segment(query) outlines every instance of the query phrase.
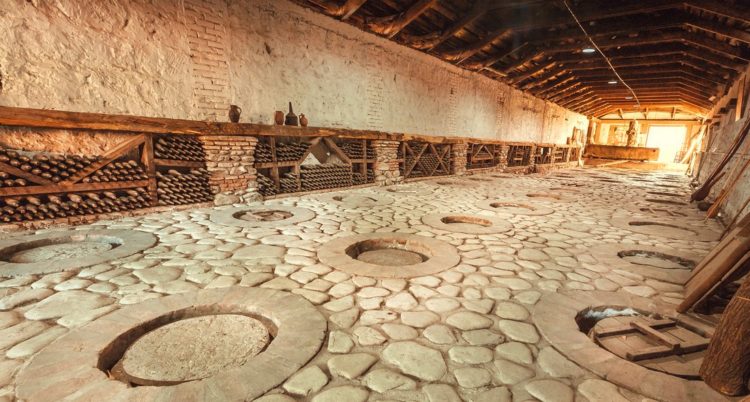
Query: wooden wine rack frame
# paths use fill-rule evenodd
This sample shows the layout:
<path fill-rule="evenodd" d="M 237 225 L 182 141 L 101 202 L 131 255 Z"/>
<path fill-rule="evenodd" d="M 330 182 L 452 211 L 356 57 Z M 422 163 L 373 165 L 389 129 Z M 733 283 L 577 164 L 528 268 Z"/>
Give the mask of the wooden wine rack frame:
<path fill-rule="evenodd" d="M 453 174 L 453 166 L 452 143 L 434 143 L 418 141 L 402 141 L 399 147 L 398 158 L 399 167 L 401 174 L 405 179 L 416 178 L 426 178 L 438 176 L 445 176 Z M 426 164 L 426 157 L 434 157 L 438 161 L 433 168 Z M 414 171 L 425 172 L 421 175 L 414 175 Z"/>
<path fill-rule="evenodd" d="M 306 151 L 298 159 L 290 161 L 278 161 L 277 147 L 280 142 L 280 138 L 276 136 L 259 136 L 259 143 L 263 142 L 270 146 L 272 160 L 267 162 L 255 162 L 254 167 L 265 176 L 267 171 L 276 189 L 276 194 L 291 194 L 306 193 L 302 180 L 302 164 L 318 144 L 322 142 L 349 168 L 351 173 L 357 172 L 368 178 L 367 170 L 372 168 L 376 160 L 367 156 L 367 151 L 371 146 L 371 140 L 355 138 L 339 138 L 339 141 L 361 141 L 363 158 L 351 158 L 332 137 L 304 137 L 298 136 L 292 138 L 303 139 L 305 143 L 309 144 Z M 296 190 L 291 192 L 283 191 L 281 185 L 281 169 L 290 168 L 296 179 Z M 349 186 L 329 188 L 332 189 L 350 187 L 354 186 L 353 178 L 350 174 Z M 366 179 L 366 184 L 370 184 L 375 181 Z"/>
<path fill-rule="evenodd" d="M 467 170 L 484 169 L 496 167 L 502 163 L 501 157 L 502 145 L 493 143 L 469 143 L 467 147 L 467 162 L 466 166 Z"/>
<path fill-rule="evenodd" d="M 7 107 L 0 106 L 0 127 L 18 127 L 63 130 L 74 132 L 101 132 L 123 134 L 129 137 L 81 170 L 56 183 L 48 179 L 0 161 L 0 171 L 27 182 L 25 187 L 0 187 L 0 200 L 12 197 L 44 196 L 121 190 L 146 189 L 149 196 L 149 206 L 160 211 L 157 172 L 172 169 L 179 171 L 206 168 L 206 160 L 196 161 L 156 157 L 154 147 L 158 136 L 200 136 L 200 142 L 236 137 L 253 137 L 273 144 L 282 139 L 304 140 L 313 143 L 322 142 L 355 172 L 365 178 L 367 184 L 351 186 L 356 188 L 372 184 L 378 162 L 386 164 L 393 162 L 389 155 L 366 155 L 376 140 L 398 144 L 396 161 L 404 179 L 451 175 L 467 169 L 523 169 L 534 165 L 537 147 L 551 147 L 550 165 L 566 166 L 579 159 L 582 150 L 574 145 L 559 145 L 483 140 L 475 138 L 429 136 L 362 130 L 227 123 L 73 112 Z M 147 180 L 96 182 L 84 183 L 83 179 L 103 169 L 111 162 L 121 160 L 126 159 L 135 160 L 146 173 Z M 295 161 L 279 161 L 275 158 L 268 162 L 254 162 L 255 169 L 267 172 L 278 189 L 279 169 L 295 172 L 299 180 L 300 167 L 307 154 Z M 344 141 L 362 141 L 363 158 L 351 158 L 338 146 Z M 476 167 L 482 149 L 492 149 L 493 161 L 482 161 L 482 165 L 494 165 Z M 424 156 L 432 156 L 437 164 L 425 166 Z M 221 180 L 221 172 L 214 167 L 210 174 L 216 173 L 218 178 L 212 176 L 211 180 Z M 466 152 L 466 161 L 459 155 L 454 155 L 454 151 Z M 127 209 L 126 214 L 135 214 L 138 210 Z M 423 173 L 415 176 L 415 168 Z M 298 181 L 296 189 L 301 190 L 302 186 Z M 559 161 L 564 153 L 564 162 Z M 467 150 L 460 147 L 463 143 Z"/>

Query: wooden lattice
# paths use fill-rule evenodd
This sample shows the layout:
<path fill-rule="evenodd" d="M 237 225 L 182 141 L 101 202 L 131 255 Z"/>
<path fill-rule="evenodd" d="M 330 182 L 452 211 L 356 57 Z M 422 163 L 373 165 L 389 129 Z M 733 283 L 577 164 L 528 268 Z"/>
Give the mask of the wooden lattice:
<path fill-rule="evenodd" d="M 258 180 L 259 192 L 265 196 L 272 196 L 277 194 L 347 187 L 357 184 L 374 182 L 374 174 L 372 167 L 375 158 L 369 142 L 365 140 L 356 140 L 352 145 L 347 141 L 339 141 L 342 145 L 346 144 L 343 149 L 335 141 L 328 137 L 280 138 L 270 136 L 260 137 L 255 154 L 255 167 L 258 171 Z M 322 163 L 308 164 L 304 163 L 311 154 Z M 336 160 L 330 162 L 332 156 Z M 354 158 L 350 157 L 350 152 Z"/>
<path fill-rule="evenodd" d="M 501 146 L 497 144 L 492 144 L 470 143 L 467 149 L 467 169 L 477 169 L 495 167 L 500 163 L 500 158 Z"/>
<path fill-rule="evenodd" d="M 438 176 L 451 175 L 452 157 L 451 152 L 452 148 L 450 144 L 437 144 L 414 141 L 405 141 L 401 143 L 399 150 L 399 166 L 402 177 L 409 178 Z"/>
<path fill-rule="evenodd" d="M 525 145 L 510 145 L 507 158 L 507 167 L 517 167 L 526 166 L 530 165 L 531 159 L 531 155 L 532 147 Z"/>

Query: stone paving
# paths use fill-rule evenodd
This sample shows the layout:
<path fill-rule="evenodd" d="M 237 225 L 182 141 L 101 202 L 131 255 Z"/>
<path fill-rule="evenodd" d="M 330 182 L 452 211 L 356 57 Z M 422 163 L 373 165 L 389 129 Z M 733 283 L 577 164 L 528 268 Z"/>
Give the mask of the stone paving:
<path fill-rule="evenodd" d="M 320 351 L 310 362 L 258 401 L 482 401 L 642 401 L 650 399 L 609 382 L 567 360 L 540 335 L 530 315 L 543 293 L 570 290 L 620 292 L 650 298 L 669 305 L 681 303 L 682 287 L 600 264 L 588 249 L 605 244 L 632 244 L 672 248 L 704 256 L 716 242 L 642 234 L 613 226 L 610 221 L 623 216 L 649 220 L 660 211 L 644 212 L 633 206 L 667 208 L 687 214 L 682 220 L 699 219 L 692 206 L 646 202 L 646 198 L 688 199 L 688 177 L 666 173 L 603 169 L 573 169 L 550 174 L 511 177 L 484 175 L 489 181 L 460 177 L 413 182 L 393 187 L 369 188 L 336 193 L 348 197 L 338 202 L 331 194 L 288 198 L 264 202 L 265 208 L 277 205 L 313 210 L 314 219 L 255 228 L 213 223 L 209 216 L 222 208 L 193 210 L 99 222 L 76 229 L 137 230 L 155 234 L 159 241 L 156 246 L 124 258 L 79 269 L 43 275 L 19 276 L 0 280 L 0 401 L 14 401 L 17 371 L 46 346 L 75 328 L 127 306 L 177 293 L 234 286 L 267 288 L 295 293 L 311 302 L 328 320 L 328 334 Z M 316 251 L 324 244 L 337 237 L 378 232 L 412 234 L 434 238 L 457 247 L 461 260 L 456 266 L 433 275 L 402 279 L 382 279 L 353 275 L 320 263 Z M 423 224 L 422 216 L 440 213 L 457 213 L 501 218 L 514 226 L 509 232 L 489 234 L 454 233 Z M 525 215 L 479 208 L 478 203 L 494 198 L 553 209 L 550 215 Z M 11 238 L 32 233 L 2 233 L 0 237 Z M 648 191 L 677 193 L 678 197 L 652 194 Z M 707 228 L 719 232 L 719 225 L 710 221 Z"/>

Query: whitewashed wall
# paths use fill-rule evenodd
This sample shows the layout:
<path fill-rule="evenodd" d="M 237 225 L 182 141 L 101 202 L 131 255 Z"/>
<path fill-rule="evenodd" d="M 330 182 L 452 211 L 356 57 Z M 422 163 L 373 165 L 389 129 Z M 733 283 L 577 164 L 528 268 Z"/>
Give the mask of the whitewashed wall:
<path fill-rule="evenodd" d="M 287 101 L 293 101 L 296 113 L 304 112 L 315 126 L 367 129 L 410 133 L 564 143 L 576 127 L 586 130 L 585 117 L 522 93 L 483 76 L 463 71 L 435 58 L 401 46 L 283 0 L 117 0 L 84 2 L 76 0 L 37 1 L 0 0 L 0 36 L 9 40 L 0 41 L 0 105 L 179 118 L 226 120 L 225 110 L 231 102 L 243 108 L 243 122 L 271 123 L 274 110 L 286 110 Z"/>

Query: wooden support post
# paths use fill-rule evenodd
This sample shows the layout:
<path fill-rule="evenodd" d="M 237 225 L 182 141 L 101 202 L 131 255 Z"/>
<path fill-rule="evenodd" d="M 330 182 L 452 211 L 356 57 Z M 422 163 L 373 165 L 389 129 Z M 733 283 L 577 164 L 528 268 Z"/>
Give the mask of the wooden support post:
<path fill-rule="evenodd" d="M 154 206 L 158 205 L 158 200 L 156 174 L 156 166 L 154 158 L 153 135 L 149 134 L 146 134 L 146 139 L 142 147 L 141 162 L 144 166 L 148 177 L 148 191 L 151 196 L 151 205 Z"/>
<path fill-rule="evenodd" d="M 700 373 L 704 381 L 714 389 L 726 395 L 736 396 L 745 394 L 747 390 L 747 384 L 750 377 L 750 322 L 747 318 L 750 313 L 750 281 L 744 280 L 742 284 L 728 305 L 718 326 L 712 338 L 700 369 Z"/>

